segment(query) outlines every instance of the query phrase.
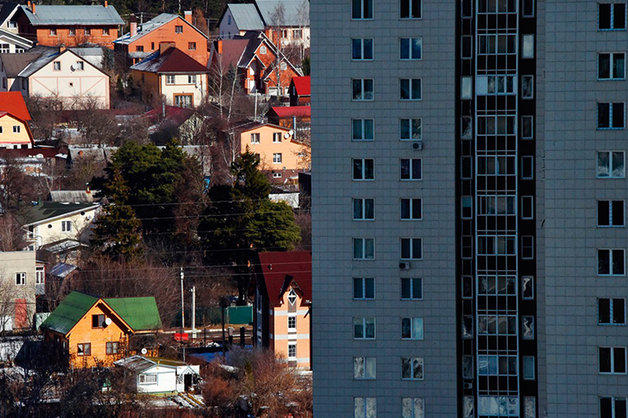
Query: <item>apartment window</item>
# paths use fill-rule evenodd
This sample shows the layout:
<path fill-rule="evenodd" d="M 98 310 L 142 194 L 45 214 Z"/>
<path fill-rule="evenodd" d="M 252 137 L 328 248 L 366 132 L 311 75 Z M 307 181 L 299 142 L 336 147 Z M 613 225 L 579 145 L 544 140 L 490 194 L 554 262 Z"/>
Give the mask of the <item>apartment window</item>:
<path fill-rule="evenodd" d="M 481 355 L 478 358 L 478 374 L 484 376 L 500 376 L 517 375 L 517 357 L 513 356 L 482 355 Z"/>
<path fill-rule="evenodd" d="M 358 260 L 370 260 L 374 259 L 374 239 L 370 238 L 353 238 L 353 259 Z"/>
<path fill-rule="evenodd" d="M 188 50 L 192 50 L 190 51 L 196 50 L 196 42 L 188 42 Z"/>
<path fill-rule="evenodd" d="M 375 339 L 375 317 L 360 317 L 353 319 L 354 331 L 354 339 Z"/>
<path fill-rule="evenodd" d="M 516 76 L 506 75 L 478 75 L 476 78 L 476 91 L 477 95 L 485 96 L 486 95 L 511 95 L 516 93 L 517 80 Z M 468 92 L 469 99 L 471 95 L 471 84 L 469 84 Z M 469 83 L 472 81 L 470 77 Z"/>
<path fill-rule="evenodd" d="M 405 19 L 421 19 L 421 0 L 401 0 L 400 5 L 400 18 Z"/>
<path fill-rule="evenodd" d="M 402 198 L 400 201 L 400 213 L 401 211 L 400 220 L 422 220 L 422 199 L 418 198 Z"/>
<path fill-rule="evenodd" d="M 521 175 L 522 179 L 533 179 L 533 171 L 534 173 L 533 164 L 533 157 L 531 156 L 523 156 L 522 159 L 522 166 Z"/>
<path fill-rule="evenodd" d="M 598 298 L 598 325 L 626 325 L 625 314 L 625 299 L 621 298 Z"/>
<path fill-rule="evenodd" d="M 463 116 L 462 118 L 461 116 L 461 139 L 465 139 L 468 140 L 472 139 L 472 118 L 467 116 Z"/>
<path fill-rule="evenodd" d="M 183 33 L 183 27 L 184 26 L 179 25 L 175 26 L 175 33 Z"/>
<path fill-rule="evenodd" d="M 166 78 L 166 84 L 172 85 L 170 84 L 175 84 L 175 75 L 167 75 Z"/>
<path fill-rule="evenodd" d="M 373 0 L 352 0 L 352 19 L 373 19 Z"/>
<path fill-rule="evenodd" d="M 54 29 L 50 29 L 49 35 L 52 36 L 57 36 L 57 29 L 52 28 Z"/>
<path fill-rule="evenodd" d="M 400 100 L 421 100 L 422 90 L 422 79 L 400 79 Z"/>
<path fill-rule="evenodd" d="M 196 84 L 197 80 L 197 76 L 195 75 L 188 75 L 188 84 Z"/>
<path fill-rule="evenodd" d="M 373 38 L 367 38 L 365 39 L 352 39 L 352 60 L 373 60 Z"/>
<path fill-rule="evenodd" d="M 105 326 L 105 315 L 103 314 L 94 314 L 96 315 L 92 315 L 92 328 L 104 328 Z"/>
<path fill-rule="evenodd" d="M 533 276 L 523 276 L 521 281 L 521 285 L 522 299 L 527 300 L 533 300 L 534 298 L 534 280 Z"/>
<path fill-rule="evenodd" d="M 422 140 L 422 119 L 400 119 L 400 140 Z"/>
<path fill-rule="evenodd" d="M 598 30 L 626 30 L 626 3 L 598 3 L 598 10 L 599 14 L 598 19 Z"/>
<path fill-rule="evenodd" d="M 282 133 L 280 132 L 274 132 L 273 135 L 273 143 L 281 143 L 282 141 Z"/>
<path fill-rule="evenodd" d="M 146 384 L 157 384 L 157 374 L 140 374 L 139 377 L 139 383 L 143 385 Z"/>
<path fill-rule="evenodd" d="M 91 354 L 91 343 L 79 343 L 81 344 L 77 344 L 77 356 L 90 356 Z"/>
<path fill-rule="evenodd" d="M 400 238 L 400 258 L 403 260 L 422 260 L 422 238 Z"/>
<path fill-rule="evenodd" d="M 521 245 L 522 243 L 521 250 L 521 258 L 524 259 L 533 259 L 534 257 L 534 237 L 532 236 L 522 236 L 521 239 Z"/>
<path fill-rule="evenodd" d="M 597 211 L 597 227 L 621 227 L 625 226 L 624 207 L 624 200 L 608 201 L 604 200 L 596 202 L 598 206 Z"/>
<path fill-rule="evenodd" d="M 472 167 L 472 157 L 468 156 L 464 156 L 462 157 L 461 158 L 461 179 L 466 180 L 464 179 L 468 180 L 472 179 L 473 172 Z"/>
<path fill-rule="evenodd" d="M 76 34 L 76 32 L 74 28 L 70 28 L 69 31 L 69 35 L 70 37 L 74 37 Z"/>
<path fill-rule="evenodd" d="M 422 60 L 422 38 L 400 38 L 400 60 Z"/>
<path fill-rule="evenodd" d="M 281 164 L 282 162 L 282 153 L 273 153 L 273 163 L 276 164 Z"/>
<path fill-rule="evenodd" d="M 625 178 L 625 153 L 622 151 L 599 151 L 597 154 L 597 178 Z"/>
<path fill-rule="evenodd" d="M 373 89 L 374 89 L 373 79 L 352 79 L 352 97 L 354 101 L 369 101 L 373 100 L 374 93 Z"/>
<path fill-rule="evenodd" d="M 374 299 L 374 278 L 353 278 L 353 298 L 357 300 L 370 300 Z"/>
<path fill-rule="evenodd" d="M 60 71 L 61 69 L 61 65 L 60 61 L 54 61 L 53 64 L 53 70 L 56 71 Z"/>
<path fill-rule="evenodd" d="M 523 356 L 522 361 L 523 359 L 523 376 L 524 380 L 534 380 L 535 378 L 535 357 L 531 356 Z"/>
<path fill-rule="evenodd" d="M 352 179 L 360 181 L 363 180 L 374 180 L 374 159 L 353 159 L 353 170 Z"/>
<path fill-rule="evenodd" d="M 534 213 L 534 211 L 533 196 L 522 196 L 521 201 L 521 218 L 524 219 L 533 219 Z"/>
<path fill-rule="evenodd" d="M 136 52 L 144 52 L 144 46 L 142 45 L 137 45 L 136 48 Z"/>
<path fill-rule="evenodd" d="M 522 35 L 522 52 L 521 54 L 522 58 L 530 58 L 528 59 L 534 58 L 534 35 L 530 34 L 524 34 L 526 35 Z"/>
<path fill-rule="evenodd" d="M 376 357 L 354 357 L 354 379 L 359 380 L 371 380 L 376 379 Z"/>
<path fill-rule="evenodd" d="M 477 129 L 479 135 L 514 135 L 516 126 L 515 120 L 515 116 L 481 116 L 476 119 L 478 124 Z"/>
<path fill-rule="evenodd" d="M 516 35 L 504 35 L 488 34 L 486 35 L 479 35 L 478 55 L 507 54 L 516 54 Z"/>
<path fill-rule="evenodd" d="M 296 359 L 297 353 L 297 346 L 296 342 L 293 342 L 288 344 L 288 358 L 294 360 Z"/>
<path fill-rule="evenodd" d="M 374 220 L 374 199 L 370 198 L 357 198 L 353 200 L 353 220 Z"/>
<path fill-rule="evenodd" d="M 627 403 L 627 399 L 623 397 L 600 397 L 600 418 L 625 418 L 628 416 Z"/>
<path fill-rule="evenodd" d="M 374 141 L 374 119 L 352 119 L 352 141 Z"/>
<path fill-rule="evenodd" d="M 478 317 L 478 335 L 517 335 L 517 320 L 516 316 L 500 315 L 482 315 Z"/>
<path fill-rule="evenodd" d="M 422 163 L 421 159 L 417 158 L 410 159 L 400 159 L 400 180 L 422 180 Z"/>
<path fill-rule="evenodd" d="M 19 272 L 15 274 L 15 279 L 16 285 L 25 285 L 26 281 L 26 273 L 24 272 Z"/>
<path fill-rule="evenodd" d="M 354 418 L 377 418 L 376 398 L 372 397 L 354 397 Z"/>
<path fill-rule="evenodd" d="M 598 249 L 598 275 L 609 276 L 621 276 L 625 275 L 625 249 Z"/>
<path fill-rule="evenodd" d="M 523 99 L 532 99 L 533 97 L 534 85 L 534 79 L 532 75 L 523 75 L 522 78 L 521 94 Z"/>
<path fill-rule="evenodd" d="M 106 354 L 109 355 L 117 354 L 119 350 L 119 343 L 117 342 L 106 342 Z"/>
<path fill-rule="evenodd" d="M 296 315 L 291 315 L 287 317 L 288 323 L 288 331 L 291 332 L 296 332 L 296 322 L 297 320 Z"/>
<path fill-rule="evenodd" d="M 61 221 L 62 231 L 63 232 L 71 232 L 72 230 L 72 222 L 70 221 Z"/>
<path fill-rule="evenodd" d="M 473 49 L 472 47 L 473 43 L 472 40 L 473 40 L 472 36 L 468 35 L 463 35 L 461 38 L 461 58 L 465 59 L 469 59 L 472 58 L 472 53 Z"/>
<path fill-rule="evenodd" d="M 423 340 L 424 331 L 423 326 L 423 318 L 401 318 L 401 339 Z"/>
<path fill-rule="evenodd" d="M 423 380 L 424 376 L 424 363 L 423 358 L 411 357 L 404 357 L 401 359 L 402 367 L 402 379 L 415 380 Z"/>
<path fill-rule="evenodd" d="M 401 300 L 422 300 L 423 290 L 423 285 L 422 278 L 401 278 Z"/>
<path fill-rule="evenodd" d="M 625 79 L 625 53 L 598 53 L 598 79 L 603 80 L 621 80 Z"/>
<path fill-rule="evenodd" d="M 402 418 L 424 418 L 424 400 L 421 398 L 402 398 Z"/>
<path fill-rule="evenodd" d="M 102 35 L 105 36 L 109 36 L 110 34 L 110 29 L 106 28 L 103 28 L 102 31 Z"/>
<path fill-rule="evenodd" d="M 598 111 L 597 120 L 597 129 L 624 129 L 624 103 L 618 102 L 614 103 L 598 103 L 597 106 Z"/>
<path fill-rule="evenodd" d="M 522 116 L 521 121 L 522 126 L 521 129 L 521 133 L 522 139 L 532 139 L 533 137 L 533 116 L 529 116 L 525 115 L 527 116 Z"/>
<path fill-rule="evenodd" d="M 626 374 L 626 347 L 599 347 L 599 374 Z"/>
<path fill-rule="evenodd" d="M 512 255 L 516 254 L 516 245 L 515 237 L 509 236 L 480 236 L 477 238 L 478 248 L 478 255 Z"/>
<path fill-rule="evenodd" d="M 84 31 L 85 36 L 91 36 L 91 30 L 90 28 L 86 28 Z"/>
<path fill-rule="evenodd" d="M 21 126 L 19 125 L 13 125 L 12 129 L 13 131 L 13 133 L 20 133 L 21 131 Z"/>
<path fill-rule="evenodd" d="M 44 267 L 36 267 L 36 284 L 45 284 L 45 271 Z"/>

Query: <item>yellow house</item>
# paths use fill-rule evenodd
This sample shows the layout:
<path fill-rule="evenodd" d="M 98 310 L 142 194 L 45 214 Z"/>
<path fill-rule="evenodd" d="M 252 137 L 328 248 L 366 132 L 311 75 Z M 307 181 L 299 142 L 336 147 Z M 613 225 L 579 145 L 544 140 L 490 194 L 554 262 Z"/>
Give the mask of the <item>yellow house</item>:
<path fill-rule="evenodd" d="M 154 297 L 110 298 L 104 299 L 74 291 L 65 298 L 40 327 L 44 335 L 44 342 L 50 346 L 61 350 L 68 356 L 70 367 L 80 367 L 111 366 L 113 362 L 134 353 L 129 346 L 129 336 L 138 333 L 154 332 L 162 328 L 160 317 Z"/>
<path fill-rule="evenodd" d="M 18 149 L 23 148 L 32 148 L 33 144 L 33 139 L 32 134 L 28 125 L 25 121 L 7 112 L 0 112 L 0 148 Z"/>

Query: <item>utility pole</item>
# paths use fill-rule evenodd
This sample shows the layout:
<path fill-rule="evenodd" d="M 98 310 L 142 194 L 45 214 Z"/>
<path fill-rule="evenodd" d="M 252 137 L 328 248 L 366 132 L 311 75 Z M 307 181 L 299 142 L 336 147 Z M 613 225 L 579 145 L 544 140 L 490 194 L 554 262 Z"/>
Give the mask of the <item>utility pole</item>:
<path fill-rule="evenodd" d="M 192 286 L 191 292 L 192 294 L 192 339 L 194 340 L 196 337 L 196 329 L 195 324 L 196 326 L 195 315 L 195 286 Z"/>
<path fill-rule="evenodd" d="M 182 324 L 181 328 L 183 333 L 185 327 L 184 306 L 184 274 L 183 267 L 180 267 L 180 271 L 181 291 L 181 316 Z"/>

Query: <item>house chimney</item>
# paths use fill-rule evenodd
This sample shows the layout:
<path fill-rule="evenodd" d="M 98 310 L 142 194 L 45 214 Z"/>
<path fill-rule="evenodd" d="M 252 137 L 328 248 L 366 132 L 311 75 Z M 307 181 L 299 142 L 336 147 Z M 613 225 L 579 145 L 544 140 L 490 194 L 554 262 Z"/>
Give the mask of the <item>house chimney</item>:
<path fill-rule="evenodd" d="M 193 24 L 192 21 L 192 11 L 184 11 L 184 15 L 185 19 L 188 23 Z"/>
<path fill-rule="evenodd" d="M 108 6 L 108 2 L 109 1 L 105 0 L 104 5 L 105 8 L 109 7 Z"/>
<path fill-rule="evenodd" d="M 134 37 L 137 33 L 137 18 L 133 15 L 132 14 L 129 20 L 130 30 L 130 37 Z"/>
<path fill-rule="evenodd" d="M 222 54 L 223 45 L 222 41 L 223 43 L 222 39 L 218 39 L 217 42 L 217 50 L 218 54 Z"/>
<path fill-rule="evenodd" d="M 32 6 L 32 5 L 30 0 L 27 2 L 27 5 L 30 10 Z"/>
<path fill-rule="evenodd" d="M 162 54 L 170 48 L 172 48 L 176 47 L 176 43 L 164 42 L 160 43 L 159 46 L 160 55 Z"/>
<path fill-rule="evenodd" d="M 31 4 L 32 5 L 31 9 L 33 14 L 37 13 L 36 12 L 36 9 L 35 4 L 33 1 Z"/>

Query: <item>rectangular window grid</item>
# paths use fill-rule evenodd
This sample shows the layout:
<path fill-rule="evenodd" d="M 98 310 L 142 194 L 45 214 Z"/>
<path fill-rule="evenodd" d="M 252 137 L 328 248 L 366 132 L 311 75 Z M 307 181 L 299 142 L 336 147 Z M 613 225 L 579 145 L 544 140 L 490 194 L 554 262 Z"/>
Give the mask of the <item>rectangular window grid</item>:
<path fill-rule="evenodd" d="M 373 60 L 374 51 L 373 42 L 373 38 L 353 38 L 352 41 L 352 60 Z"/>
<path fill-rule="evenodd" d="M 401 300 L 423 300 L 423 283 L 422 278 L 401 278 Z"/>
<path fill-rule="evenodd" d="M 412 140 L 416 141 L 422 139 L 422 119 L 418 118 L 411 119 L 400 119 L 400 140 Z"/>
<path fill-rule="evenodd" d="M 404 339 L 419 340 L 423 340 L 424 336 L 423 318 L 401 318 L 401 338 Z"/>
<path fill-rule="evenodd" d="M 621 298 L 598 298 L 598 325 L 626 325 L 625 312 L 625 299 Z"/>
<path fill-rule="evenodd" d="M 360 181 L 365 180 L 374 180 L 374 159 L 352 159 L 353 165 L 352 179 Z"/>
<path fill-rule="evenodd" d="M 374 278 L 353 278 L 353 298 L 356 300 L 374 300 L 374 295 L 375 289 Z"/>
<path fill-rule="evenodd" d="M 422 220 L 422 199 L 418 198 L 401 198 L 400 201 L 400 220 Z"/>

